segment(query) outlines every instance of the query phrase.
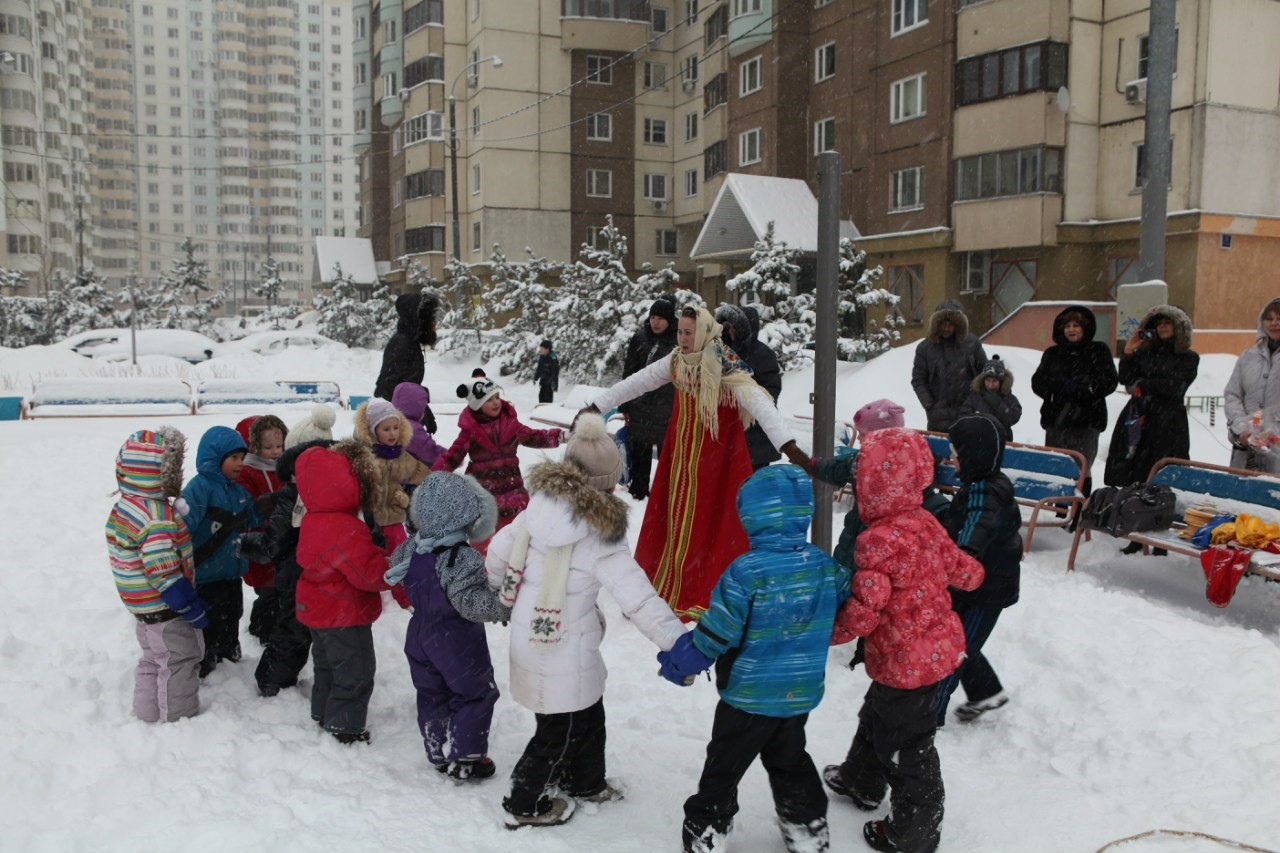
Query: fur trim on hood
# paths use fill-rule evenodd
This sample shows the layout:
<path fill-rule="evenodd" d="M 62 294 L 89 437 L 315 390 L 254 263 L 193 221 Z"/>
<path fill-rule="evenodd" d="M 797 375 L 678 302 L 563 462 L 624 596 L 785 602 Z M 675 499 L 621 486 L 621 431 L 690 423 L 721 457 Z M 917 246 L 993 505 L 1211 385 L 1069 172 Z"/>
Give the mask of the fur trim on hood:
<path fill-rule="evenodd" d="M 549 461 L 538 464 L 530 470 L 526 482 L 530 494 L 542 494 L 565 501 L 571 506 L 575 518 L 584 522 L 594 529 L 606 543 L 614 543 L 622 540 L 626 535 L 629 515 L 626 504 L 615 495 L 595 489 L 587 484 L 587 477 L 577 466 L 570 463 Z"/>
<path fill-rule="evenodd" d="M 301 454 L 312 447 L 318 447 L 327 448 L 332 447 L 335 442 L 331 439 L 314 439 L 293 446 L 284 451 L 277 461 L 275 470 L 282 483 L 286 484 L 292 481 L 297 460 Z"/>
<path fill-rule="evenodd" d="M 939 331 L 939 326 L 941 322 L 950 320 L 955 327 L 954 339 L 957 343 L 965 340 L 969 333 L 969 324 L 962 305 L 954 300 L 945 300 L 937 306 L 929 321 L 928 339 L 936 344 L 942 341 Z"/>
<path fill-rule="evenodd" d="M 1062 331 L 1068 317 L 1074 314 L 1080 316 L 1083 333 L 1079 346 L 1086 345 L 1094 340 L 1097 330 L 1097 323 L 1095 314 L 1087 307 L 1079 304 L 1074 304 L 1066 307 L 1055 317 L 1052 332 L 1052 338 L 1055 344 L 1062 346 L 1071 346 L 1070 342 L 1067 341 Z"/>
<path fill-rule="evenodd" d="M 352 438 L 333 443 L 329 449 L 346 457 L 350 463 L 358 483 L 362 508 L 367 518 L 372 518 L 371 507 L 383 506 L 386 502 L 382 473 L 369 446 L 359 440 Z"/>
<path fill-rule="evenodd" d="M 1180 308 L 1170 305 L 1157 305 L 1148 310 L 1143 316 L 1140 326 L 1143 330 L 1156 328 L 1159 318 L 1164 317 L 1170 319 L 1173 323 L 1175 328 L 1174 341 L 1174 351 L 1180 353 L 1191 350 L 1192 325 L 1188 315 Z"/>
<path fill-rule="evenodd" d="M 368 422 L 367 411 L 369 400 L 359 405 L 353 416 L 353 438 L 371 447 L 377 442 Z M 408 447 L 413 435 L 411 425 L 402 412 L 396 412 L 399 416 L 400 428 L 398 443 L 401 447 Z M 391 418 L 383 418 L 387 420 Z"/>
<path fill-rule="evenodd" d="M 1001 394 L 1007 394 L 1011 393 L 1014 382 L 1014 374 L 1006 365 L 1001 384 Z M 980 373 L 971 380 L 970 387 L 972 391 L 981 393 L 984 389 L 983 382 L 986 376 Z"/>

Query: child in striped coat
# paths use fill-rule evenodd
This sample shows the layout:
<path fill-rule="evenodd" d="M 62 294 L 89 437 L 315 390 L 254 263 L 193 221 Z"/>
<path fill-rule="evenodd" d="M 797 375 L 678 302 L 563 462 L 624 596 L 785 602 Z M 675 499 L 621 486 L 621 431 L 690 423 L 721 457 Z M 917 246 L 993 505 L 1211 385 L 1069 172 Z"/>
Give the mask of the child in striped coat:
<path fill-rule="evenodd" d="M 135 620 L 135 634 L 143 653 L 135 670 L 133 713 L 146 722 L 172 721 L 198 713 L 199 665 L 204 652 L 203 629 L 208 623 L 206 607 L 193 586 L 194 564 L 190 537 L 185 524 L 169 500 L 180 495 L 185 439 L 180 431 L 164 427 L 159 431 L 141 430 L 128 437 L 117 456 L 115 469 L 120 495 L 105 524 L 108 553 L 118 593 Z"/>

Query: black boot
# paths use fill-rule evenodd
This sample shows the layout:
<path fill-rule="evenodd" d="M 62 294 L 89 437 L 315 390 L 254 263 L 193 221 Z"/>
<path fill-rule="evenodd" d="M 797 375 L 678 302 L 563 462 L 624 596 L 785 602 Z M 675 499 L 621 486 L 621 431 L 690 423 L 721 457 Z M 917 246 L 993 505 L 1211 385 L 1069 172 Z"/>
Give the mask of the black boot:
<path fill-rule="evenodd" d="M 1132 555 L 1142 552 L 1143 546 L 1141 542 L 1132 541 L 1119 552 L 1126 555 Z"/>

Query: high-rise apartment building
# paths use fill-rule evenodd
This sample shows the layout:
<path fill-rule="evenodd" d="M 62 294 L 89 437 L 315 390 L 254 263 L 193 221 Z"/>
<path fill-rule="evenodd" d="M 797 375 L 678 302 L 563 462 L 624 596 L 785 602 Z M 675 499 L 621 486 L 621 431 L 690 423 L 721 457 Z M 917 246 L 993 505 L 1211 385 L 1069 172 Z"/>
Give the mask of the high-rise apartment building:
<path fill-rule="evenodd" d="M 842 210 L 902 301 L 909 336 L 919 333 L 937 301 L 958 297 L 981 332 L 1030 299 L 1109 300 L 1117 285 L 1134 280 L 1141 195 L 1148 16 L 1145 0 L 1106 5 L 1094 0 L 649 0 L 545 0 L 523 3 L 368 0 L 369 33 L 356 47 L 370 67 L 357 75 L 369 129 L 361 143 L 365 233 L 394 267 L 416 257 L 439 275 L 452 246 L 448 101 L 455 93 L 462 261 L 483 262 L 495 241 L 516 258 L 525 246 L 555 259 L 571 259 L 581 243 L 595 240 L 607 213 L 630 239 L 629 265 L 671 262 L 714 298 L 729 268 L 688 256 L 726 172 L 801 178 L 817 191 L 817 155 L 829 149 L 842 154 Z M 1239 327 L 1235 301 L 1213 297 L 1241 286 L 1246 305 L 1264 301 L 1266 269 L 1280 260 L 1280 161 L 1270 143 L 1280 123 L 1274 88 L 1280 5 L 1263 0 L 1180 0 L 1178 22 L 1166 279 L 1172 299 L 1194 312 L 1198 326 Z"/>

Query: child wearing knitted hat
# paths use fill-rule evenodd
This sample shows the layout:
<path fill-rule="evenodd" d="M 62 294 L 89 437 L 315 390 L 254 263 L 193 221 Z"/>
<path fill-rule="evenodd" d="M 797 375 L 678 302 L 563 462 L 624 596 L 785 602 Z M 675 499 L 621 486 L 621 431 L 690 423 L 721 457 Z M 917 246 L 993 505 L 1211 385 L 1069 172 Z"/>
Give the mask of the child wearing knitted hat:
<path fill-rule="evenodd" d="M 627 539 L 628 506 L 613 493 L 622 470 L 622 457 L 599 414 L 582 414 L 569 440 L 563 461 L 545 461 L 530 469 L 529 483 L 532 494 L 526 510 L 490 541 L 486 562 L 489 585 L 499 591 L 499 601 L 511 607 L 509 690 L 516 702 L 537 714 L 535 731 L 511 775 L 511 788 L 503 803 L 508 828 L 558 825 L 571 818 L 577 801 L 600 803 L 621 798 L 621 792 L 606 780 L 604 690 L 607 670 L 599 648 L 605 632 L 604 617 L 597 605 L 599 590 L 606 587 L 631 625 L 666 652 L 684 632 L 684 626 L 658 594 L 631 555 Z"/>
<path fill-rule="evenodd" d="M 553 448 L 561 444 L 564 433 L 559 429 L 533 429 L 520 422 L 513 406 L 501 397 L 502 388 L 488 378 L 478 378 L 458 386 L 457 395 L 468 404 L 459 416 L 459 435 L 447 451 L 438 458 L 431 469 L 437 471 L 455 471 L 469 455 L 470 461 L 465 472 L 475 478 L 495 499 L 499 512 L 497 531 L 506 526 L 527 506 L 529 499 L 521 473 L 517 451 L 518 447 Z"/>
<path fill-rule="evenodd" d="M 429 475 L 430 469 L 405 450 L 412 437 L 412 430 L 406 418 L 390 401 L 375 397 L 360 405 L 354 416 L 354 438 L 372 450 L 382 476 L 380 493 L 374 499 L 371 508 L 375 524 L 382 529 L 388 555 L 408 538 L 403 524 L 407 519 L 408 495 L 403 487 L 408 484 L 418 485 Z"/>

